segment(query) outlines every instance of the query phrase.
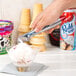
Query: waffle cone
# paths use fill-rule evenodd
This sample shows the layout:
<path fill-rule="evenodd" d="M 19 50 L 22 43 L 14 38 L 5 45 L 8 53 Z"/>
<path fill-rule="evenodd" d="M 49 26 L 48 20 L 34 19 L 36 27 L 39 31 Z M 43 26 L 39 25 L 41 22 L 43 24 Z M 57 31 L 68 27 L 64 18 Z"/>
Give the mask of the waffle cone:
<path fill-rule="evenodd" d="M 26 33 L 30 31 L 30 30 L 29 26 L 24 25 L 20 25 L 18 29 L 19 32 L 25 32 L 23 33 L 27 32 Z"/>
<path fill-rule="evenodd" d="M 44 37 L 33 37 L 30 39 L 30 43 L 33 44 L 45 44 L 46 40 L 46 38 Z"/>
<path fill-rule="evenodd" d="M 45 34 L 47 33 L 43 32 L 39 34 L 34 36 L 35 37 L 45 37 L 47 35 Z"/>
<path fill-rule="evenodd" d="M 43 11 L 43 5 L 41 4 L 35 4 L 33 10 L 33 15 L 31 25 L 37 16 L 38 15 Z"/>
<path fill-rule="evenodd" d="M 23 32 L 19 32 L 18 35 L 19 36 L 21 36 L 26 33 Z"/>
<path fill-rule="evenodd" d="M 22 25 L 26 25 L 29 26 L 31 22 L 31 20 L 30 9 L 27 9 L 23 8 L 21 16 L 21 20 L 20 24 Z"/>

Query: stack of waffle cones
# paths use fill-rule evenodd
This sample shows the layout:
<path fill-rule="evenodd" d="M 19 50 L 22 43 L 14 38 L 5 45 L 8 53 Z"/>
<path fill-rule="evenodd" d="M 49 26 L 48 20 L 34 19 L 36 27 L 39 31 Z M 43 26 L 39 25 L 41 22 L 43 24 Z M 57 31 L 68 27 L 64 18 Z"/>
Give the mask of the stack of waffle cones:
<path fill-rule="evenodd" d="M 45 51 L 46 49 L 45 43 L 46 43 L 45 35 L 47 34 L 43 33 L 40 33 L 42 34 L 35 35 L 35 36 L 31 38 L 30 42 L 33 46 L 33 48 L 37 47 L 40 48 L 40 51 Z M 43 11 L 43 5 L 41 4 L 35 4 L 33 10 L 33 16 L 31 24 L 32 24 L 35 19 L 37 16 L 38 15 Z"/>
<path fill-rule="evenodd" d="M 27 9 L 23 8 L 22 11 L 20 24 L 18 29 L 19 35 L 20 36 L 30 31 L 30 26 L 29 28 L 31 21 L 30 9 Z M 24 42 L 27 43 L 29 44 L 29 42 Z"/>

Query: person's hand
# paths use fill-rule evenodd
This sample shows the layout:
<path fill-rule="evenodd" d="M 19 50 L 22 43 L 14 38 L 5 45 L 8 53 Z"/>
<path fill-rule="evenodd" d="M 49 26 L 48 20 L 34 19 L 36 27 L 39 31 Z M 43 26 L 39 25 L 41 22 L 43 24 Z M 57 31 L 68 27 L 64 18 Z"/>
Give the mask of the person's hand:
<path fill-rule="evenodd" d="M 55 22 L 60 16 L 67 7 L 66 6 L 68 5 L 64 6 L 66 3 L 65 1 L 67 0 L 56 0 L 46 8 L 43 12 L 38 15 L 32 24 L 32 29 L 33 29 L 37 30 L 35 31 L 38 32 L 44 27 L 47 25 L 49 25 Z M 50 33 L 55 29 L 59 27 L 60 26 L 57 26 L 47 31 L 49 33 Z"/>
<path fill-rule="evenodd" d="M 49 11 L 49 8 L 47 8 L 47 9 L 38 15 L 32 25 L 32 28 L 36 30 L 36 32 L 40 31 L 41 29 L 47 25 L 49 25 L 57 20 L 60 15 L 60 14 L 56 12 L 56 10 L 51 11 L 53 8 Z M 56 27 L 51 29 L 45 32 L 49 33 L 53 31 L 54 29 L 58 28 L 57 25 Z"/>

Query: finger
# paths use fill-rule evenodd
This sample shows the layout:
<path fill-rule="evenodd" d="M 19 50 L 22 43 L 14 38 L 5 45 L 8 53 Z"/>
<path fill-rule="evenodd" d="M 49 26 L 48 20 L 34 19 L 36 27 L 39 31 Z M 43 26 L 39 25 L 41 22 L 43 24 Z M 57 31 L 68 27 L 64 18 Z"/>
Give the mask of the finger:
<path fill-rule="evenodd" d="M 53 29 L 56 29 L 60 28 L 60 25 L 59 25 L 45 32 L 47 33 L 51 33 L 55 30 Z"/>
<path fill-rule="evenodd" d="M 36 32 L 38 32 L 43 29 L 44 25 L 41 23 L 40 25 L 39 23 L 35 29 Z"/>
<path fill-rule="evenodd" d="M 52 33 L 54 29 L 53 28 L 47 31 L 45 31 L 47 34 Z"/>
<path fill-rule="evenodd" d="M 57 29 L 61 28 L 60 27 L 60 25 L 58 25 L 54 28 Z"/>
<path fill-rule="evenodd" d="M 52 33 L 54 30 L 54 28 L 52 28 L 52 29 L 48 31 L 48 33 Z"/>
<path fill-rule="evenodd" d="M 36 28 L 35 28 L 37 33 L 38 32 L 41 30 L 42 30 L 42 28 L 46 26 L 46 22 L 45 18 L 43 18 L 36 24 Z"/>

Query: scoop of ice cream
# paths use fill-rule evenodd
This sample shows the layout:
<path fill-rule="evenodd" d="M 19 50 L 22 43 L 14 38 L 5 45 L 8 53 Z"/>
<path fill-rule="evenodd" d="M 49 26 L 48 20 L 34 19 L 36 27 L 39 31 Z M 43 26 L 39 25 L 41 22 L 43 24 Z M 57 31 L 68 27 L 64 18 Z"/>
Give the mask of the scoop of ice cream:
<path fill-rule="evenodd" d="M 33 60 L 34 56 L 34 50 L 28 45 L 24 43 L 19 43 L 19 44 L 11 48 L 8 53 L 10 58 L 15 62 L 17 62 L 19 64 L 25 64 Z"/>

